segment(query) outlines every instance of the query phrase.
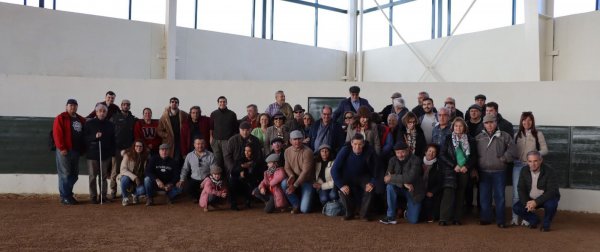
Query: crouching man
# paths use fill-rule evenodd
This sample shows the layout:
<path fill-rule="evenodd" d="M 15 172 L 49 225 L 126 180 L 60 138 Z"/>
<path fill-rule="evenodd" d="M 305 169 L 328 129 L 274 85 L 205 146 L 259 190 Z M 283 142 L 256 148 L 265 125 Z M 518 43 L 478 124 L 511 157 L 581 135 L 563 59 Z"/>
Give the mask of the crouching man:
<path fill-rule="evenodd" d="M 153 156 L 146 166 L 145 173 L 144 185 L 147 197 L 146 206 L 150 206 L 153 205 L 153 197 L 156 190 L 165 191 L 167 195 L 167 204 L 171 204 L 173 199 L 179 194 L 181 193 L 181 189 L 175 186 L 180 177 L 180 169 L 175 160 L 169 156 L 169 152 L 170 148 L 169 144 L 161 144 L 159 148 L 159 156 Z"/>
<path fill-rule="evenodd" d="M 538 217 L 534 211 L 539 208 L 544 208 L 544 216 L 542 225 L 540 230 L 544 232 L 548 232 L 553 218 L 557 211 L 558 203 L 560 199 L 557 176 L 548 166 L 544 164 L 541 155 L 538 151 L 532 151 L 527 154 L 527 162 L 528 166 L 521 170 L 518 185 L 519 201 L 513 205 L 513 212 L 523 219 L 529 222 L 529 228 L 535 229 L 540 221 Z"/>

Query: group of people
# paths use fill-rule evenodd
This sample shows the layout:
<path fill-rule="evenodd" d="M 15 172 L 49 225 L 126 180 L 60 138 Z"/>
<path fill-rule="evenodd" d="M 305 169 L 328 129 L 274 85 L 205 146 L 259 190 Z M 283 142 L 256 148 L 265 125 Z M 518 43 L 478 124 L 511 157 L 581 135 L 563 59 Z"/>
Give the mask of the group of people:
<path fill-rule="evenodd" d="M 208 116 L 203 115 L 200 106 L 192 106 L 187 113 L 179 109 L 179 98 L 173 97 L 158 120 L 152 118 L 152 109 L 143 108 L 143 119 L 138 119 L 130 113 L 131 101 L 124 99 L 119 107 L 114 103 L 116 96 L 111 90 L 86 118 L 77 114 L 78 104 L 75 99 L 68 99 L 65 111 L 56 117 L 53 128 L 61 203 L 67 205 L 77 204 L 72 191 L 79 174 L 78 162 L 80 155 L 85 155 L 89 173 L 89 190 L 91 203 L 109 202 L 117 199 L 117 183 L 121 184 L 121 201 L 124 206 L 138 203 L 143 196 L 147 206 L 153 205 L 156 191 L 164 191 L 169 205 L 184 192 L 205 211 L 220 207 L 226 202 L 232 210 L 240 210 L 239 203 L 249 209 L 257 198 L 265 203 L 264 212 L 291 210 L 292 214 L 313 212 L 318 201 L 327 215 L 343 215 L 344 220 L 356 219 L 371 220 L 378 212 L 385 216 L 378 222 L 396 225 L 399 215 L 410 223 L 437 222 L 440 226 L 461 225 L 465 210 L 473 209 L 474 187 L 478 187 L 477 200 L 481 226 L 495 222 L 500 229 L 505 227 L 505 192 L 507 172 L 512 169 L 513 192 L 511 224 L 548 231 L 556 211 L 560 197 L 556 173 L 542 162 L 548 151 L 544 135 L 536 129 L 532 112 L 522 112 L 518 132 L 513 132 L 513 125 L 499 114 L 497 102 L 487 102 L 484 95 L 475 95 L 475 102 L 463 113 L 457 109 L 455 100 L 449 96 L 437 110 L 427 92 L 419 92 L 417 106 L 409 111 L 401 94 L 396 92 L 391 96 L 392 102 L 377 114 L 366 98 L 360 97 L 360 87 L 354 86 L 349 89 L 350 97 L 341 101 L 336 108 L 326 105 L 320 109 L 320 119 L 316 120 L 299 105 L 292 106 L 286 102 L 283 90 L 275 92 L 275 101 L 260 115 L 256 104 L 247 105 L 247 115 L 238 120 L 236 113 L 228 109 L 226 96 L 217 97 L 217 108 Z M 534 213 L 537 208 L 545 208 L 543 221 Z"/>

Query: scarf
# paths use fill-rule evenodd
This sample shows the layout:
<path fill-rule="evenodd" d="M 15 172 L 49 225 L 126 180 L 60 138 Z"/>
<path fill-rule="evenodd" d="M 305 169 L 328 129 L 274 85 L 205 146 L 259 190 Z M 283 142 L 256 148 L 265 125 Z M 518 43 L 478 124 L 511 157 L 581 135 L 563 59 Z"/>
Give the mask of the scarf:
<path fill-rule="evenodd" d="M 326 126 L 324 126 L 321 122 L 317 131 L 317 135 L 314 144 L 315 149 L 317 149 L 321 144 L 325 143 L 330 145 L 331 146 L 332 145 L 332 141 L 333 133 L 332 134 L 333 128 L 333 122 L 331 122 Z"/>
<path fill-rule="evenodd" d="M 467 135 L 466 134 L 462 134 L 459 138 L 458 134 L 457 134 L 453 132 L 452 135 L 452 143 L 455 150 L 456 150 L 461 146 L 466 156 L 470 156 L 470 148 Z"/>
<path fill-rule="evenodd" d="M 211 181 L 215 186 L 218 189 L 220 189 L 223 184 L 223 180 L 222 179 L 216 180 L 212 175 L 212 173 L 209 177 Z"/>
<path fill-rule="evenodd" d="M 267 171 L 266 171 L 269 176 L 271 176 L 276 172 L 277 168 L 277 166 L 273 165 L 275 166 L 272 166 L 268 167 Z"/>
<path fill-rule="evenodd" d="M 432 165 L 436 162 L 437 162 L 437 158 L 435 158 L 431 160 L 427 160 L 427 159 L 425 156 L 423 159 L 423 164 L 427 166 L 431 166 Z"/>
<path fill-rule="evenodd" d="M 417 132 L 414 128 L 411 132 L 411 130 L 407 129 L 407 134 L 405 135 L 406 141 L 407 144 L 412 153 L 414 154 L 415 150 L 416 150 Z"/>

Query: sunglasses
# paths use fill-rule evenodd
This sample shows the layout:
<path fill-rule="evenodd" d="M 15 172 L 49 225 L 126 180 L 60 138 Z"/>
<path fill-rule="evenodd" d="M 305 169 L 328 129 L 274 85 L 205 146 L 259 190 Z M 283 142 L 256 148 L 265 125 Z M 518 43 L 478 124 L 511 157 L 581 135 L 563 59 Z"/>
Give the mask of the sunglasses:
<path fill-rule="evenodd" d="M 173 100 L 169 102 L 172 103 L 179 104 L 179 101 Z"/>

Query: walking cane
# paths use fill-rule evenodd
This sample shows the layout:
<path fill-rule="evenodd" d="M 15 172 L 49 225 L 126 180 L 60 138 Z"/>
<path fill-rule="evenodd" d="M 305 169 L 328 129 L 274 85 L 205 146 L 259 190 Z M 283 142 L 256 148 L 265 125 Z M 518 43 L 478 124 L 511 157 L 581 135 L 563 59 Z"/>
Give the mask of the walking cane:
<path fill-rule="evenodd" d="M 100 168 L 99 166 L 100 172 L 100 203 L 102 206 L 103 202 L 103 198 L 102 183 L 103 178 L 102 173 L 102 150 L 101 143 L 100 139 L 98 139 L 99 151 L 99 162 Z"/>

